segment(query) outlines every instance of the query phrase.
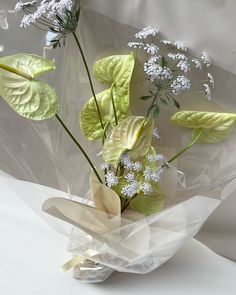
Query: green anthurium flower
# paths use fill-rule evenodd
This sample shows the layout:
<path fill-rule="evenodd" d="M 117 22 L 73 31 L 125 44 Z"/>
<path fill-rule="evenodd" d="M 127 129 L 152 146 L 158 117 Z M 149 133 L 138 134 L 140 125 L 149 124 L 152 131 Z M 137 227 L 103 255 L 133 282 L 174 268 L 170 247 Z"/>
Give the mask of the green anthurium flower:
<path fill-rule="evenodd" d="M 122 154 L 126 151 L 131 151 L 131 155 L 132 159 L 136 159 L 145 156 L 148 152 L 150 148 L 151 144 L 152 137 L 154 124 L 153 119 L 149 118 L 147 119 L 141 116 L 129 116 L 129 117 L 120 122 L 112 131 L 110 135 L 106 140 L 103 146 L 103 160 L 108 163 L 112 165 L 116 166 L 119 161 Z"/>
<path fill-rule="evenodd" d="M 135 197 L 131 202 L 130 207 L 134 210 L 147 216 L 158 212 L 164 207 L 165 203 L 165 198 L 163 194 L 159 193 L 155 193 L 151 195 L 145 195 L 142 193 L 141 193 Z"/>
<path fill-rule="evenodd" d="M 50 118 L 58 112 L 59 106 L 58 98 L 54 90 L 46 83 L 35 79 L 37 77 L 47 72 L 55 69 L 55 63 L 36 55 L 20 53 L 20 54 L 13 55 L 0 58 L 0 95 L 9 105 L 13 109 L 21 116 L 35 120 L 42 120 Z"/>
<path fill-rule="evenodd" d="M 94 66 L 94 76 L 102 83 L 107 83 L 112 84 L 110 88 L 97 94 L 96 97 L 104 126 L 110 125 L 115 126 L 117 122 L 116 123 L 115 117 L 117 121 L 122 120 L 130 114 L 129 110 L 130 96 L 130 83 L 134 66 L 134 58 L 133 53 L 129 55 L 116 55 L 107 57 L 96 62 Z M 94 99 L 92 96 L 82 109 L 80 116 L 80 124 L 83 134 L 90 140 L 94 140 L 103 136 L 103 132 L 97 110 L 97 107 Z"/>
<path fill-rule="evenodd" d="M 184 127 L 193 128 L 193 138 L 195 138 L 199 133 L 202 129 L 201 135 L 198 140 L 199 142 L 212 143 L 216 143 L 225 140 L 229 136 L 233 129 L 235 125 L 236 121 L 236 114 L 228 113 L 205 112 L 191 111 L 180 111 L 173 115 L 170 119 L 173 123 Z"/>

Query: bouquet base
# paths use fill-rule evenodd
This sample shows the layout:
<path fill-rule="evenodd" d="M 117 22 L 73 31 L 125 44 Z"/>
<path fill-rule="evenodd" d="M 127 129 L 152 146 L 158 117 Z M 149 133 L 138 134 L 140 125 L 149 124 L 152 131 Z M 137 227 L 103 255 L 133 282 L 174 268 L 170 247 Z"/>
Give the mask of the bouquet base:
<path fill-rule="evenodd" d="M 88 259 L 85 259 L 84 261 L 79 264 L 75 267 L 74 268 L 73 275 L 74 279 L 78 280 L 85 283 L 97 283 L 102 282 L 108 278 L 114 271 L 114 270 L 108 267 L 101 264 Z"/>

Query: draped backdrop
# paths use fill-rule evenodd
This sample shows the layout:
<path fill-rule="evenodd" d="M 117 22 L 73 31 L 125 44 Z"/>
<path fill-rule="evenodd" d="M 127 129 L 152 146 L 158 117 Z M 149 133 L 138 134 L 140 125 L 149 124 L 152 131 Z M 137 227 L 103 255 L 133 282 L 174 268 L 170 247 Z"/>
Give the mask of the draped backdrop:
<path fill-rule="evenodd" d="M 220 110 L 224 107 L 227 111 L 236 112 L 236 38 L 234 32 L 236 25 L 235 13 L 236 9 L 236 2 L 232 0 L 120 0 L 82 0 L 82 14 L 78 30 L 90 67 L 96 58 L 112 53 L 127 52 L 126 42 L 132 41 L 132 37 L 138 28 L 149 25 L 158 27 L 162 35 L 171 40 L 184 40 L 194 56 L 203 51 L 207 51 L 212 58 L 214 63 L 212 73 L 215 77 L 216 87 L 213 94 L 217 104 L 212 109 Z M 18 178 L 52 186 L 67 191 L 69 182 L 71 192 L 86 193 L 89 169 L 85 161 L 78 155 L 66 136 L 53 119 L 46 122 L 38 123 L 30 122 L 17 116 L 2 100 L 0 106 L 0 169 Z M 7 14 L 6 10 L 11 10 L 16 2 L 12 0 L 0 0 L 0 56 L 20 52 L 36 53 L 50 58 L 54 57 L 58 68 L 56 74 L 50 74 L 47 79 L 55 87 L 61 98 L 61 111 L 66 122 L 74 133 L 80 137 L 90 155 L 100 152 L 98 143 L 88 143 L 79 131 L 78 120 L 79 110 L 85 101 L 90 97 L 89 86 L 83 66 L 72 39 L 68 37 L 66 49 L 58 49 L 52 52 L 45 44 L 47 37 L 44 32 L 37 31 L 33 29 L 19 29 L 19 18 L 13 14 Z M 236 261 L 236 196 L 234 189 L 229 198 L 222 203 L 212 215 L 196 237 L 217 253 L 230 259 Z M 236 169 L 236 154 L 234 150 L 236 145 L 236 137 L 232 136 L 228 154 L 224 155 L 224 160 L 218 160 L 216 154 L 214 170 L 219 171 L 226 165 L 232 170 Z M 198 110 L 204 110 L 206 102 L 193 98 Z M 137 81 L 134 95 L 142 90 Z M 189 107 L 191 103 L 186 99 L 184 103 L 185 107 Z M 138 106 L 133 102 L 132 107 L 134 111 L 138 110 Z M 103 88 L 94 81 L 97 91 Z M 79 166 L 79 173 L 74 173 Z"/>

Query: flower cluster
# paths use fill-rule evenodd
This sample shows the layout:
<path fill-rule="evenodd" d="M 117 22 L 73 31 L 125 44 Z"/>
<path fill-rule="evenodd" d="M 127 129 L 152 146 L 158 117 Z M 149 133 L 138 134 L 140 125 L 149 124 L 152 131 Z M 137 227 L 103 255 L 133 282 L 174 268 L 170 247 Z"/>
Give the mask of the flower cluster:
<path fill-rule="evenodd" d="M 156 92 L 152 91 L 150 97 L 154 97 L 155 102 L 152 106 L 153 114 L 158 113 L 159 107 L 159 103 L 163 103 L 167 104 L 172 100 L 177 107 L 179 107 L 179 103 L 174 97 L 179 95 L 183 92 L 190 90 L 192 85 L 189 75 L 193 69 L 202 71 L 210 66 L 212 62 L 210 57 L 206 52 L 202 52 L 200 59 L 194 58 L 190 59 L 187 55 L 188 48 L 183 41 L 159 40 L 157 36 L 158 34 L 158 29 L 149 26 L 144 28 L 134 36 L 138 39 L 138 42 L 129 42 L 128 46 L 132 48 L 141 49 L 146 52 L 147 57 L 144 63 L 144 70 L 148 80 L 155 84 Z M 205 95 L 210 101 L 211 98 L 211 90 L 214 86 L 214 81 L 213 76 L 209 73 L 207 73 L 208 81 L 203 80 L 202 83 Z M 149 36 L 151 41 L 149 43 Z"/>
<path fill-rule="evenodd" d="M 141 192 L 145 195 L 149 195 L 155 192 L 155 184 L 159 183 L 168 165 L 165 156 L 161 154 L 150 153 L 144 158 L 142 162 L 138 161 L 133 161 L 130 156 L 130 152 L 125 152 L 122 156 L 120 163 L 122 168 L 123 174 L 117 177 L 115 172 L 111 170 L 110 164 L 104 163 L 101 166 L 102 169 L 110 169 L 106 172 L 105 177 L 106 185 L 113 188 L 114 190 L 118 189 L 120 194 L 126 197 L 133 197 Z"/>
<path fill-rule="evenodd" d="M 36 0 L 28 2 L 22 2 L 22 0 L 19 0 L 15 7 L 15 12 L 23 12 L 24 15 L 21 21 L 21 27 L 26 28 L 32 25 L 42 30 L 49 30 L 60 35 L 57 41 L 61 39 L 61 38 L 65 39 L 65 36 L 70 33 L 75 31 L 78 23 L 79 12 L 80 11 L 76 9 L 77 5 L 77 1 L 69 0 L 44 0 L 40 1 Z M 60 42 L 58 42 L 55 44 L 60 45 Z"/>

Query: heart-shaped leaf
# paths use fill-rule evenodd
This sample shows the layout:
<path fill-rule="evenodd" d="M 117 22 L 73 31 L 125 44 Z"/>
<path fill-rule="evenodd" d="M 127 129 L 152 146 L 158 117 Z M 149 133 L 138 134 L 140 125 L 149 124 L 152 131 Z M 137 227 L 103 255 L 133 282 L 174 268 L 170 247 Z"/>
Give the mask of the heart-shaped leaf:
<path fill-rule="evenodd" d="M 122 154 L 126 151 L 132 151 L 130 156 L 134 159 L 139 158 L 145 156 L 148 152 L 150 148 L 151 144 L 154 123 L 152 119 L 147 119 L 141 116 L 129 116 L 129 117 L 120 122 L 112 131 L 110 135 L 106 140 L 103 147 L 103 160 L 108 163 L 115 165 L 117 164 Z"/>
<path fill-rule="evenodd" d="M 42 81 L 35 80 L 34 78 L 44 73 L 55 69 L 55 65 L 53 62 L 36 55 L 24 54 L 18 54 L 1 58 L 0 59 L 0 95 L 9 105 L 12 108 L 21 116 L 35 120 L 42 120 L 50 118 L 58 112 L 59 105 L 57 96 L 54 90 L 49 85 Z"/>
<path fill-rule="evenodd" d="M 106 126 L 109 122 L 113 127 L 115 124 L 114 108 L 112 104 L 112 99 L 113 97 L 116 114 L 118 121 L 126 118 L 129 114 L 130 90 L 130 83 L 134 66 L 134 57 L 132 53 L 131 55 L 114 55 L 97 61 L 94 66 L 94 75 L 102 83 L 112 83 L 112 87 L 100 93 L 96 94 L 96 96 L 103 123 Z M 80 123 L 82 131 L 89 140 L 94 140 L 102 136 L 103 132 L 97 110 L 97 107 L 94 99 L 92 96 L 82 109 L 80 116 Z"/>
<path fill-rule="evenodd" d="M 159 194 L 148 195 L 140 194 L 131 201 L 130 207 L 134 210 L 147 216 L 158 212 L 164 207 L 165 203 L 165 199 L 164 195 L 159 193 Z"/>
<path fill-rule="evenodd" d="M 235 125 L 236 121 L 236 114 L 228 113 L 205 112 L 191 111 L 182 111 L 178 112 L 171 117 L 171 122 L 184 127 L 192 128 L 194 129 L 193 134 L 194 139 L 199 133 L 202 129 L 202 133 L 198 141 L 208 143 L 216 143 L 225 140 L 229 136 L 233 129 Z"/>

